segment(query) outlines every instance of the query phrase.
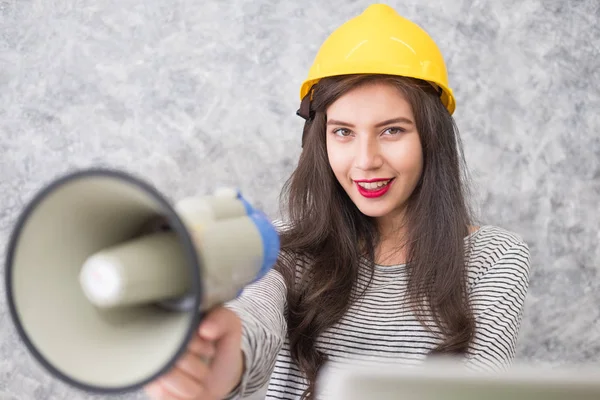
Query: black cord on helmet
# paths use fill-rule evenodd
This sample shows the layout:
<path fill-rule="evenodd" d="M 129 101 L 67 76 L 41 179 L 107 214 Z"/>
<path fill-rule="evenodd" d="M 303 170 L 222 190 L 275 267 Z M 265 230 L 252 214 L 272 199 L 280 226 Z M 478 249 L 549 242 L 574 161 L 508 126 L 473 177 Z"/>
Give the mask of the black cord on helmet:
<path fill-rule="evenodd" d="M 296 114 L 297 115 L 304 119 L 308 121 L 313 119 L 314 117 L 314 110 L 311 110 L 310 106 L 312 93 L 310 90 L 309 93 L 303 98 L 301 102 L 300 107 L 297 111 Z"/>
<path fill-rule="evenodd" d="M 308 126 L 313 120 L 315 115 L 315 111 L 311 109 L 311 105 L 312 89 L 304 97 L 301 102 L 300 107 L 297 111 L 296 114 L 305 120 L 304 128 L 303 130 L 301 142 L 301 147 L 304 147 L 305 137 L 308 130 Z"/>

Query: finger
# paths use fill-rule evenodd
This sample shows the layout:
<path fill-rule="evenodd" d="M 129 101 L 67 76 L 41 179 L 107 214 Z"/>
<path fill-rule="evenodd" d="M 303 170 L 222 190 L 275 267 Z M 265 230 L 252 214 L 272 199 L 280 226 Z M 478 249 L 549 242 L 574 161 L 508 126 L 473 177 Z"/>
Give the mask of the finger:
<path fill-rule="evenodd" d="M 187 352 L 177 361 L 176 365 L 179 369 L 185 373 L 192 379 L 198 382 L 202 382 L 208 373 L 209 368 L 206 362 L 202 360 L 199 356 L 193 353 Z"/>
<path fill-rule="evenodd" d="M 188 351 L 196 355 L 207 359 L 211 359 L 214 357 L 216 349 L 214 343 L 201 338 L 199 335 L 194 335 L 193 339 L 192 339 L 188 345 Z"/>
<path fill-rule="evenodd" d="M 152 382 L 152 383 L 144 387 L 144 391 L 149 398 L 153 400 L 159 400 L 163 399 L 166 395 L 163 391 L 161 385 L 157 382 Z"/>
<path fill-rule="evenodd" d="M 169 374 L 159 379 L 158 382 L 165 393 L 177 400 L 189 400 L 200 396 L 203 391 L 203 388 L 199 381 L 197 381 L 181 370 L 174 368 Z"/>
<path fill-rule="evenodd" d="M 198 330 L 199 335 L 204 339 L 212 341 L 217 340 L 222 336 L 230 331 L 232 326 L 235 324 L 239 324 L 237 317 L 233 312 L 223 307 L 220 307 L 208 313 L 205 318 L 201 323 Z"/>
<path fill-rule="evenodd" d="M 167 388 L 162 385 L 160 381 L 156 381 L 149 385 L 144 388 L 146 395 L 152 400 L 190 400 L 173 394 Z"/>
<path fill-rule="evenodd" d="M 234 357 L 239 355 L 241 357 L 239 346 L 239 339 L 238 335 L 227 335 L 222 338 L 216 343 L 216 349 L 217 355 L 211 363 L 210 371 L 222 371 L 227 369 L 231 369 L 230 361 L 235 358 Z M 236 354 L 230 353 L 235 352 Z"/>

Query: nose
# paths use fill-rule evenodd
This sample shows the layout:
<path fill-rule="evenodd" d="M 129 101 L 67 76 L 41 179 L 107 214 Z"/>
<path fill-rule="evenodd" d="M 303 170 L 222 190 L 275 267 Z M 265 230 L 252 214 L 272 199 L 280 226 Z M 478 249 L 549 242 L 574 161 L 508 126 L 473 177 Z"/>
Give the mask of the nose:
<path fill-rule="evenodd" d="M 361 170 L 372 170 L 380 168 L 383 164 L 383 157 L 381 153 L 381 147 L 378 140 L 370 135 L 361 135 L 359 140 L 356 141 L 355 156 L 355 167 Z"/>

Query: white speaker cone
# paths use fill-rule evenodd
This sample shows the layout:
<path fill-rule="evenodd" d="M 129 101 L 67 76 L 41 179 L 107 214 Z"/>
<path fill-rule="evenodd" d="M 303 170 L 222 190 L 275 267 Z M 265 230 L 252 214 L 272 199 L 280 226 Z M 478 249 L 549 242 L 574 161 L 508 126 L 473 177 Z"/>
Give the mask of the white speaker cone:
<path fill-rule="evenodd" d="M 10 313 L 19 334 L 30 351 L 41 364 L 55 376 L 71 385 L 89 392 L 109 394 L 136 390 L 169 370 L 184 351 L 201 318 L 199 310 L 203 296 L 202 265 L 186 226 L 169 202 L 152 186 L 124 172 L 102 169 L 90 169 L 72 173 L 54 181 L 39 192 L 20 215 L 7 247 L 6 292 Z M 171 231 L 150 235 L 140 235 L 148 224 L 159 218 L 164 219 Z M 160 307 L 161 299 L 166 301 L 183 294 L 189 307 L 185 310 Z M 126 268 L 118 261 L 127 258 L 138 260 Z M 130 251 L 136 246 L 147 246 L 144 252 Z"/>
<path fill-rule="evenodd" d="M 104 255 L 100 254 L 90 257 L 84 264 L 80 276 L 80 282 L 87 298 L 94 304 L 101 307 L 113 306 L 120 303 L 123 293 L 123 277 L 121 272 L 122 268 L 118 261 Z"/>

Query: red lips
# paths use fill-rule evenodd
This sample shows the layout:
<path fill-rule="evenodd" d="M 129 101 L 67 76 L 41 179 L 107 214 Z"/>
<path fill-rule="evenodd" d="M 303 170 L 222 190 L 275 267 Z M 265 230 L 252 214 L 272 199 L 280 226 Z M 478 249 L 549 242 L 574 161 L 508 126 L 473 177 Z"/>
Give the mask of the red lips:
<path fill-rule="evenodd" d="M 382 196 L 387 193 L 394 181 L 394 179 L 384 178 L 377 178 L 379 179 L 361 180 L 356 180 L 354 181 L 360 194 L 364 197 L 369 198 L 377 198 Z M 367 189 L 360 186 L 359 183 L 371 183 L 375 182 L 388 181 L 389 179 L 389 183 L 381 187 L 374 189 Z"/>
<path fill-rule="evenodd" d="M 355 180 L 354 181 L 354 182 L 361 183 L 370 183 L 384 181 L 392 180 L 394 178 L 375 178 L 373 179 Z"/>

